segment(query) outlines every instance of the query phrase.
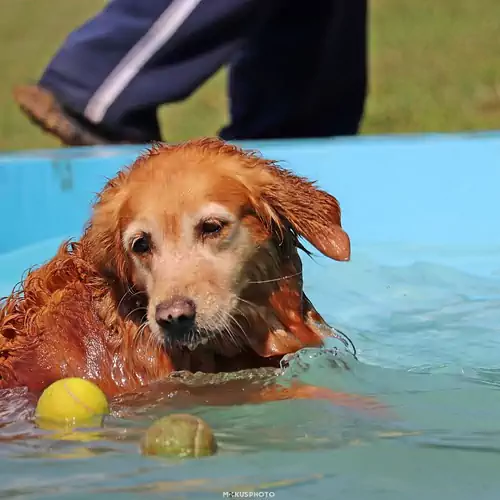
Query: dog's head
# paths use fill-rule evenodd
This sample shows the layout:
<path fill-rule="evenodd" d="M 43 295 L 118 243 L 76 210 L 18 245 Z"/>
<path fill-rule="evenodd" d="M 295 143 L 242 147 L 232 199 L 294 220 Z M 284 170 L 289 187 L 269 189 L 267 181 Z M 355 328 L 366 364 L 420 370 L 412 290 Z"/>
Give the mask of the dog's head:
<path fill-rule="evenodd" d="M 202 345 L 228 355 L 250 348 L 264 357 L 280 352 L 276 342 L 269 344 L 269 335 L 281 329 L 290 330 L 301 319 L 308 302 L 302 294 L 301 265 L 297 250 L 301 236 L 329 258 L 344 261 L 350 258 L 350 239 L 341 227 L 340 210 L 336 199 L 307 181 L 250 152 L 245 151 L 216 139 L 205 139 L 174 146 L 157 146 L 108 183 L 99 198 L 85 236 L 91 250 L 92 259 L 99 271 L 119 283 L 125 294 L 141 293 L 145 299 L 145 317 L 148 327 L 144 333 L 168 349 L 183 348 L 193 351 Z"/>

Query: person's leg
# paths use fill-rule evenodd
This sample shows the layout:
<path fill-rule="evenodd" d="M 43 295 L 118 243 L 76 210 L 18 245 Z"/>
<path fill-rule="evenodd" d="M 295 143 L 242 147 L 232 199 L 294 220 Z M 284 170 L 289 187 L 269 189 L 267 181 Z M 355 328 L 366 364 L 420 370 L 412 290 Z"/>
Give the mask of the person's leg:
<path fill-rule="evenodd" d="M 161 139 L 156 114 L 158 105 L 184 99 L 225 63 L 237 48 L 254 16 L 256 0 L 112 0 L 106 8 L 70 35 L 46 69 L 39 82 L 39 87 L 50 92 L 66 114 L 96 134 L 114 141 L 148 142 Z M 30 95 L 28 105 L 32 106 L 37 96 Z"/>
<path fill-rule="evenodd" d="M 330 0 L 308 3 L 296 0 L 281 0 L 276 2 L 266 21 L 247 41 L 231 64 L 230 79 L 231 123 L 220 132 L 221 136 L 227 140 L 246 139 L 322 137 L 357 134 L 363 112 L 367 85 L 366 66 L 366 0 Z"/>

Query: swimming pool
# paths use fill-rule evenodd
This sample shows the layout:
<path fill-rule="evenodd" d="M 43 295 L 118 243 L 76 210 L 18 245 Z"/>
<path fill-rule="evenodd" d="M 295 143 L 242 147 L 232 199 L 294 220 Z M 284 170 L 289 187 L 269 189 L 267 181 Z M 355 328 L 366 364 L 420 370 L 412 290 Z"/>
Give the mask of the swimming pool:
<path fill-rule="evenodd" d="M 140 406 L 123 410 L 109 421 L 99 440 L 53 441 L 39 439 L 29 422 L 11 419 L 25 411 L 22 397 L 15 399 L 17 407 L 0 412 L 0 496 L 19 498 L 134 498 L 145 493 L 160 498 L 223 498 L 223 492 L 258 489 L 261 498 L 362 498 L 404 499 L 419 498 L 498 498 L 500 483 L 495 453 L 500 452 L 500 332 L 500 196 L 500 134 L 360 138 L 343 140 L 265 142 L 246 145 L 315 180 L 339 199 L 343 210 L 343 225 L 351 236 L 353 252 L 351 263 L 336 263 L 319 256 L 304 259 L 306 291 L 325 318 L 353 338 L 360 361 L 347 360 L 350 370 L 339 368 L 329 354 L 306 350 L 291 366 L 304 380 L 337 389 L 376 396 L 392 408 L 395 418 L 377 419 L 336 409 L 322 402 L 299 401 L 227 408 L 199 407 L 192 410 L 213 425 L 222 448 L 218 455 L 209 459 L 175 462 L 141 457 L 137 449 L 138 438 L 152 419 L 170 412 L 168 398 L 155 396 Z M 117 169 L 133 160 L 140 149 L 132 147 L 31 152 L 0 156 L 0 205 L 4 214 L 0 253 L 0 294 L 5 296 L 27 268 L 49 259 L 63 238 L 79 236 L 94 194 Z"/>

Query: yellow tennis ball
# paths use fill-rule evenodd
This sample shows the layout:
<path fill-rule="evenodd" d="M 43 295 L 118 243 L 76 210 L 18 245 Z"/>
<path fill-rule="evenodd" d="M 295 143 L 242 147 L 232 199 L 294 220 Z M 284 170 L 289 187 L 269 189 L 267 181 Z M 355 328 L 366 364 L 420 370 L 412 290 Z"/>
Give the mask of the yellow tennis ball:
<path fill-rule="evenodd" d="M 217 450 L 217 444 L 211 428 L 206 422 L 199 418 L 188 414 L 173 414 L 155 421 L 144 435 L 141 441 L 141 450 L 144 455 L 149 455 L 177 457 L 200 457 L 213 455 Z"/>
<path fill-rule="evenodd" d="M 103 417 L 109 413 L 108 401 L 101 389 L 91 382 L 80 378 L 66 378 L 55 382 L 45 389 L 38 401 L 35 414 L 36 420 L 39 427 L 50 430 L 72 427 L 96 427 L 102 425 Z"/>

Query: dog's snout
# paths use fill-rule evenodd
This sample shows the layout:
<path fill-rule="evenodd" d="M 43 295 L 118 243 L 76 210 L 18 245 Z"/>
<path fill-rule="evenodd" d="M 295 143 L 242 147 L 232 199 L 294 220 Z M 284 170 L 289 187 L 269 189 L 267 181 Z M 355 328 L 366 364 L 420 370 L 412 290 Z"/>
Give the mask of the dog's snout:
<path fill-rule="evenodd" d="M 189 332 L 194 325 L 196 314 L 196 307 L 194 302 L 190 299 L 182 297 L 178 297 L 170 301 L 160 303 L 156 308 L 155 319 L 159 326 L 167 332 L 176 335 L 181 335 Z"/>

